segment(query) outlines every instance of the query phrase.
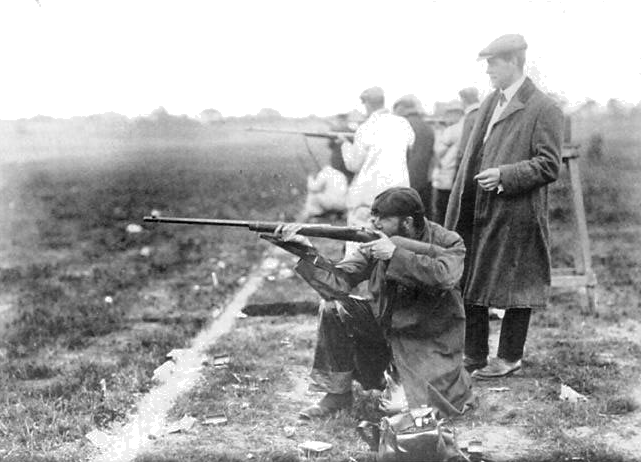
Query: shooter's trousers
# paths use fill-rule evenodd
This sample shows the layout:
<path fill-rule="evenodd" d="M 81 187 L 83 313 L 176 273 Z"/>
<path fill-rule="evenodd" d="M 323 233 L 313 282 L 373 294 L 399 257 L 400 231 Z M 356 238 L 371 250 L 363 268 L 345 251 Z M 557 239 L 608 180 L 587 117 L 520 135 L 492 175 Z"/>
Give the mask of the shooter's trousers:
<path fill-rule="evenodd" d="M 392 334 L 386 338 L 382 329 L 374 317 L 368 302 L 350 298 L 346 301 L 321 302 L 319 327 L 311 377 L 314 383 L 309 387 L 313 390 L 334 393 L 346 393 L 350 391 L 352 379 L 358 381 L 364 389 L 384 389 L 385 382 L 383 373 L 394 356 L 393 363 L 404 389 L 409 407 L 432 406 L 447 417 L 463 413 L 473 400 L 470 385 L 470 378 L 462 367 L 462 354 L 444 355 L 434 351 L 440 347 L 430 340 Z M 451 367 L 456 362 L 460 363 L 460 367 Z"/>
<path fill-rule="evenodd" d="M 310 387 L 315 390 L 336 393 L 345 393 L 351 391 L 351 381 L 356 380 L 366 389 L 383 389 L 385 385 L 383 373 L 391 360 L 391 352 L 381 328 L 375 319 L 367 302 L 351 298 L 351 303 L 332 302 L 322 301 L 319 310 L 320 317 L 314 359 L 311 376 L 315 383 Z"/>

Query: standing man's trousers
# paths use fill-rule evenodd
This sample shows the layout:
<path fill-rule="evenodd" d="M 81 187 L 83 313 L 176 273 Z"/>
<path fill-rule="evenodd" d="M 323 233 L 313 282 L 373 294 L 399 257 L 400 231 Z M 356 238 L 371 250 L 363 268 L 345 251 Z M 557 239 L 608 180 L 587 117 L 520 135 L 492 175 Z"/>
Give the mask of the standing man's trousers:
<path fill-rule="evenodd" d="M 505 310 L 505 314 L 502 322 L 497 357 L 514 363 L 522 358 L 532 309 L 526 308 L 514 308 Z M 475 361 L 480 363 L 486 359 L 489 353 L 489 311 L 487 307 L 466 305 L 465 355 Z"/>

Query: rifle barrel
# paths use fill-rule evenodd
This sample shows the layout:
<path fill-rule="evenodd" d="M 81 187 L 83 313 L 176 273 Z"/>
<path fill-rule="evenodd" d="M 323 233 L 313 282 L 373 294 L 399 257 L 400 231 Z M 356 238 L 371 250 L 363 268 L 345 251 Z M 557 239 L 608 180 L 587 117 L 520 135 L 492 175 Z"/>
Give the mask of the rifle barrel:
<path fill-rule="evenodd" d="M 330 139 L 337 138 L 341 135 L 350 138 L 354 138 L 354 132 L 328 131 L 302 131 L 292 130 L 263 128 L 257 127 L 251 127 L 246 130 L 249 131 L 253 131 L 269 133 L 277 133 L 295 135 L 302 135 L 307 137 L 322 138 Z"/>
<path fill-rule="evenodd" d="M 151 216 L 145 216 L 142 221 L 148 222 L 181 224 L 200 225 L 226 226 L 239 227 L 251 227 L 251 225 L 258 222 L 245 221 L 239 220 L 211 219 L 197 218 L 162 217 Z"/>

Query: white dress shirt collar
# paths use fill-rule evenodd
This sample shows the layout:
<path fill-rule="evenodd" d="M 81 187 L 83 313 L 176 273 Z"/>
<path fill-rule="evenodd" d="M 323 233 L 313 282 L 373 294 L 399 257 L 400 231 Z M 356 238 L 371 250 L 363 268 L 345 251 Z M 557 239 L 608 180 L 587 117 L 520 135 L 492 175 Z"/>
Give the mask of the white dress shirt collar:
<path fill-rule="evenodd" d="M 524 82 L 527 76 L 523 75 L 521 77 L 508 87 L 502 91 L 506 98 L 506 104 L 510 104 L 509 103 Z"/>

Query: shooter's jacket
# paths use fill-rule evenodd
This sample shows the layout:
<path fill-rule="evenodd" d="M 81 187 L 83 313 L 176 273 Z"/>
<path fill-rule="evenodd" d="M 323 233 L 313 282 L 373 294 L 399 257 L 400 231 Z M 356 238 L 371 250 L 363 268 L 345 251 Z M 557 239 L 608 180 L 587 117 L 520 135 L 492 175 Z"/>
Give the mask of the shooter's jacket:
<path fill-rule="evenodd" d="M 368 280 L 373 299 L 371 307 L 373 314 L 382 328 L 393 351 L 394 363 L 398 370 L 410 407 L 426 404 L 436 406 L 446 414 L 460 412 L 471 399 L 471 384 L 469 376 L 463 367 L 465 316 L 460 292 L 457 286 L 462 273 L 465 250 L 462 240 L 456 233 L 449 231 L 435 223 L 425 220 L 425 230 L 417 240 L 431 244 L 428 254 L 417 254 L 397 246 L 389 262 L 375 259 L 368 250 L 360 250 L 347 256 L 330 271 L 323 269 L 308 261 L 302 259 L 295 269 L 325 300 L 339 300 L 361 281 Z M 440 400 L 449 403 L 449 408 L 435 402 Z M 429 389 L 438 391 L 438 398 Z"/>

